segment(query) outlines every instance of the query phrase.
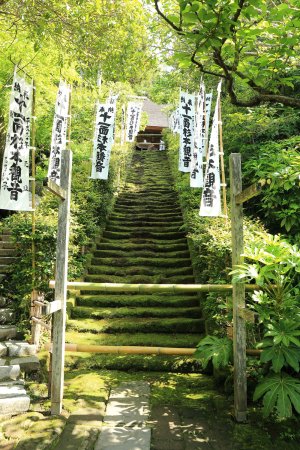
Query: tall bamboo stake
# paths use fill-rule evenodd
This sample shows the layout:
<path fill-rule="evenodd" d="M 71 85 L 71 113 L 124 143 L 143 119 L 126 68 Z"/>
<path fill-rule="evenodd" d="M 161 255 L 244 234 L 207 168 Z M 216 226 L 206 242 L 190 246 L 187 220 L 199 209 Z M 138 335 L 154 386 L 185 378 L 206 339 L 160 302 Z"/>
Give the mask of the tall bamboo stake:
<path fill-rule="evenodd" d="M 221 107 L 221 101 L 219 101 L 218 113 L 219 129 L 220 152 L 221 172 L 222 187 L 223 205 L 223 211 L 225 216 L 227 217 L 228 213 L 227 205 L 226 192 L 226 182 L 224 164 L 224 157 L 223 136 L 222 122 Z"/>
<path fill-rule="evenodd" d="M 36 224 L 36 203 L 35 199 L 36 189 L 36 150 L 35 146 L 36 136 L 36 122 L 35 124 L 36 116 L 35 118 L 36 111 L 36 86 L 34 80 L 32 80 L 32 121 L 31 144 L 31 175 L 32 185 L 31 183 L 32 191 L 32 282 L 31 305 L 31 316 L 39 318 L 40 312 L 40 307 L 35 304 L 35 300 L 37 300 L 38 296 L 36 289 L 36 246 L 35 242 Z M 37 322 L 32 321 L 31 330 L 31 339 L 32 343 L 38 346 L 39 342 L 41 327 Z"/>

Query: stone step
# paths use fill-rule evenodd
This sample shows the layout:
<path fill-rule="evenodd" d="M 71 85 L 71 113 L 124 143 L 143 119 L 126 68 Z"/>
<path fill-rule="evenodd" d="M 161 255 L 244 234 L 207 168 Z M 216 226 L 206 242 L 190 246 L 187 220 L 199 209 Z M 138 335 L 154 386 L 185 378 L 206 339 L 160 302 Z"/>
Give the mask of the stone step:
<path fill-rule="evenodd" d="M 10 272 L 11 272 L 12 268 L 11 265 L 1 264 L 0 265 L 0 273 L 2 274 L 6 274 Z"/>
<path fill-rule="evenodd" d="M 158 214 L 175 214 L 179 215 L 182 214 L 181 210 L 179 206 L 164 205 L 158 206 L 152 206 L 150 207 L 146 205 L 137 206 L 133 205 L 119 205 L 117 204 L 114 209 L 115 212 L 120 213 L 125 213 L 129 215 L 142 214 L 146 213 L 149 215 L 147 216 L 155 217 L 157 213 Z"/>
<path fill-rule="evenodd" d="M 138 258 L 146 260 L 148 257 L 150 261 L 157 257 L 157 259 L 169 260 L 171 262 L 175 257 L 175 262 L 181 258 L 185 260 L 189 259 L 190 255 L 188 250 L 172 251 L 159 252 L 157 251 L 145 250 L 141 247 L 138 249 L 133 249 L 121 250 L 116 249 L 104 250 L 94 250 L 94 258 L 98 260 L 111 259 L 115 260 L 117 259 Z"/>
<path fill-rule="evenodd" d="M 136 233 L 140 234 L 145 233 L 159 233 L 162 237 L 166 233 L 173 233 L 182 232 L 181 228 L 182 226 L 182 222 L 180 225 L 166 224 L 164 226 L 150 225 L 137 226 L 134 224 L 127 223 L 129 224 L 121 223 L 120 222 L 116 224 L 110 222 L 106 228 L 106 231 L 110 231 L 120 233 Z"/>
<path fill-rule="evenodd" d="M 12 256 L 16 255 L 16 249 L 14 248 L 1 248 L 1 245 L 0 246 L 0 256 L 1 258 L 6 257 L 14 257 Z M 1 241 L 0 243 L 1 244 Z"/>
<path fill-rule="evenodd" d="M 117 293 L 113 294 L 106 294 L 100 295 L 81 295 L 76 297 L 76 305 L 81 306 L 100 307 L 118 307 L 122 306 L 135 307 L 151 307 L 162 306 L 171 308 L 175 307 L 184 307 L 199 306 L 199 297 L 195 295 L 163 295 L 159 294 L 141 295 L 138 294 L 134 295 L 131 294 L 127 295 Z"/>
<path fill-rule="evenodd" d="M 168 276 L 164 276 L 160 274 L 153 276 L 142 275 L 120 276 L 87 274 L 85 277 L 85 281 L 96 283 L 121 283 L 144 284 L 195 284 L 194 278 L 192 275 Z"/>
<path fill-rule="evenodd" d="M 40 365 L 39 358 L 34 355 L 30 355 L 32 356 L 27 356 L 14 358 L 10 359 L 10 364 L 15 365 L 19 365 L 22 372 L 29 373 L 35 372 L 39 370 L 40 369 Z"/>
<path fill-rule="evenodd" d="M 2 308 L 6 306 L 10 303 L 9 299 L 8 299 L 4 297 L 0 296 L 0 308 Z"/>
<path fill-rule="evenodd" d="M 26 390 L 25 392 L 24 386 L 16 384 L 14 385 L 0 385 L 0 399 L 14 397 L 22 395 L 26 395 Z"/>
<path fill-rule="evenodd" d="M 0 324 L 10 324 L 14 322 L 16 318 L 16 315 L 15 310 L 14 310 L 10 308 L 1 308 L 0 311 Z"/>
<path fill-rule="evenodd" d="M 15 263 L 16 262 L 18 258 L 17 257 L 7 256 L 1 256 L 1 253 L 0 256 L 0 268 L 2 264 L 3 266 L 4 264 L 4 266 Z"/>
<path fill-rule="evenodd" d="M 135 320 L 121 319 L 98 319 L 78 319 L 70 319 L 67 326 L 68 330 L 75 330 L 79 332 L 104 333 L 124 333 L 128 332 L 153 333 L 180 333 L 199 334 L 204 332 L 204 320 L 201 318 L 151 318 L 135 318 Z"/>
<path fill-rule="evenodd" d="M 128 276 L 142 275 L 151 276 L 156 277 L 154 276 L 160 275 L 161 277 L 176 276 L 180 276 L 193 275 L 193 271 L 191 265 L 180 267 L 176 267 L 148 266 L 145 267 L 137 265 L 137 266 L 132 265 L 122 266 L 102 265 L 104 266 L 95 265 L 91 265 L 88 269 L 88 274 L 95 275 L 123 276 L 127 277 Z"/>
<path fill-rule="evenodd" d="M 179 239 L 185 237 L 186 233 L 182 231 L 172 232 L 163 232 L 165 233 L 139 230 L 130 232 L 125 232 L 103 231 L 103 237 L 107 239 L 116 240 L 122 240 L 127 239 L 125 240 L 135 241 L 140 239 L 144 239 L 167 240 L 171 241 Z"/>
<path fill-rule="evenodd" d="M 0 341 L 5 341 L 3 340 L 11 339 L 15 338 L 17 334 L 17 330 L 16 326 L 10 325 L 0 325 Z"/>
<path fill-rule="evenodd" d="M 25 395 L 15 395 L 17 396 L 13 396 L 5 398 L 1 398 L 0 401 L 0 415 L 11 415 L 20 414 L 25 412 L 28 411 L 30 404 L 30 400 L 29 396 Z"/>
<path fill-rule="evenodd" d="M 15 244 L 13 242 L 6 240 L 0 240 L 0 249 L 15 249 Z"/>
<path fill-rule="evenodd" d="M 7 348 L 7 353 L 9 357 L 19 357 L 32 356 L 36 354 L 37 352 L 37 347 L 36 345 L 21 341 L 12 341 L 8 342 L 4 342 Z"/>
<path fill-rule="evenodd" d="M 164 218 L 157 219 L 155 218 L 140 219 L 135 217 L 125 217 L 120 218 L 110 218 L 109 224 L 115 226 L 120 225 L 128 227 L 160 227 L 165 228 L 170 226 L 175 227 L 173 226 L 181 227 L 183 224 L 182 219 L 177 220 L 171 219 L 168 221 Z"/>
<path fill-rule="evenodd" d="M 137 318 L 171 318 L 178 317 L 201 318 L 201 311 L 199 307 L 188 307 L 184 308 L 180 307 L 167 308 L 161 307 L 131 307 L 99 308 L 91 307 L 77 306 L 72 308 L 71 315 L 72 319 L 81 318 L 103 319 L 128 317 Z"/>
<path fill-rule="evenodd" d="M 164 250 L 166 251 L 173 250 L 171 251 L 182 250 L 187 250 L 188 248 L 187 241 L 186 237 L 179 238 L 170 240 L 171 239 L 165 240 L 161 239 L 157 240 L 153 238 L 137 238 L 130 241 L 127 239 L 111 239 L 102 237 L 101 244 L 98 240 L 96 249 L 112 249 L 116 248 L 121 250 L 122 249 L 131 248 L 142 249 L 142 248 L 155 250 L 160 251 Z"/>
<path fill-rule="evenodd" d="M 0 381 L 11 380 L 15 380 L 19 378 L 21 372 L 19 364 L 12 364 L 10 365 L 1 365 L 0 368 Z"/>
<path fill-rule="evenodd" d="M 153 267 L 160 268 L 158 267 L 171 268 L 181 268 L 186 267 L 191 268 L 191 262 L 190 258 L 166 258 L 160 257 L 156 258 L 150 257 L 132 257 L 131 255 L 123 256 L 124 257 L 106 258 L 92 258 L 92 266 L 109 266 L 114 268 L 119 267 L 130 267 L 134 266 L 143 267 Z"/>

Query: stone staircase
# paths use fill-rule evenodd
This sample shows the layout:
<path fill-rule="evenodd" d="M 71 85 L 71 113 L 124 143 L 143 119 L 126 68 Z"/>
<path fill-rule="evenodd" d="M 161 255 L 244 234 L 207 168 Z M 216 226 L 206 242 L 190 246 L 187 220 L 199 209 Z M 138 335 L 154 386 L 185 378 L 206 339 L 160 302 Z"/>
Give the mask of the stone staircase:
<path fill-rule="evenodd" d="M 19 414 L 28 410 L 30 405 L 30 399 L 25 390 L 25 383 L 23 377 L 24 374 L 28 374 L 39 370 L 39 360 L 36 354 L 36 346 L 22 341 L 2 341 L 0 344 L 0 416 Z"/>
<path fill-rule="evenodd" d="M 39 360 L 36 355 L 36 346 L 28 344 L 27 342 L 15 340 L 18 336 L 16 324 L 16 314 L 11 300 L 4 297 L 0 297 L 0 415 L 11 415 L 21 413 L 28 410 L 30 403 L 30 398 L 26 393 L 23 375 L 37 371 L 39 368 Z M 0 236 L 0 280 L 2 280 L 11 269 L 11 265 L 16 261 L 16 250 L 10 234 L 9 230 L 4 230 Z"/>
<path fill-rule="evenodd" d="M 135 153 L 125 189 L 119 196 L 105 232 L 97 244 L 84 281 L 90 282 L 184 284 L 194 283 L 194 277 L 185 233 L 182 229 L 183 221 L 176 194 L 172 187 L 172 180 L 165 151 L 143 150 Z M 66 339 L 68 343 L 106 345 L 130 345 L 164 347 L 195 347 L 205 331 L 197 294 L 180 293 L 176 294 L 158 293 L 154 294 L 108 293 L 100 291 L 81 291 L 76 300 L 68 321 Z M 122 369 L 177 370 L 187 364 L 185 358 L 133 355 L 123 356 L 67 354 L 67 364 L 79 365 L 80 361 L 92 368 L 101 367 Z"/>

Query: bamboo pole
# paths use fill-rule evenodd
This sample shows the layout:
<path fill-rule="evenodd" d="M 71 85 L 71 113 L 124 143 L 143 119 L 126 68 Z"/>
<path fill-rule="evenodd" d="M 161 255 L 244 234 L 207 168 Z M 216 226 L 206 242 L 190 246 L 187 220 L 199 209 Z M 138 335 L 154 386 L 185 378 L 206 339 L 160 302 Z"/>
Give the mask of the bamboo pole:
<path fill-rule="evenodd" d="M 221 285 L 215 284 L 147 284 L 136 284 L 114 283 L 103 283 L 81 282 L 67 282 L 67 290 L 103 290 L 107 292 L 152 292 L 204 292 L 227 292 L 232 290 L 233 286 L 232 284 L 225 284 Z M 257 285 L 249 284 L 245 286 L 247 291 L 253 291 L 261 288 Z M 49 288 L 55 288 L 55 281 L 51 280 L 49 284 Z"/>
<path fill-rule="evenodd" d="M 65 345 L 65 351 L 72 352 L 92 353 L 109 354 L 120 354 L 118 355 L 126 354 L 143 355 L 141 354 L 150 355 L 164 355 L 193 356 L 197 348 L 172 348 L 168 347 L 132 346 L 118 346 L 98 345 L 76 344 L 69 343 Z M 259 356 L 262 350 L 248 349 L 247 352 L 250 355 L 255 356 Z M 45 349 L 52 352 L 52 346 L 49 342 L 45 344 Z"/>
<path fill-rule="evenodd" d="M 223 212 L 226 217 L 227 217 L 228 213 L 227 205 L 226 192 L 226 182 L 224 164 L 224 156 L 223 135 L 222 121 L 221 106 L 221 99 L 219 102 L 218 113 L 219 131 L 220 151 L 221 172 L 222 187 L 223 205 Z"/>
<path fill-rule="evenodd" d="M 246 332 L 245 321 L 239 313 L 239 309 L 244 309 L 246 305 L 245 302 L 245 286 L 244 282 L 233 282 L 233 293 L 232 297 L 233 305 L 233 345 L 234 367 L 234 409 L 237 422 L 245 422 L 247 417 L 247 387 L 246 364 Z M 244 240 L 243 235 L 243 212 L 242 205 L 236 204 L 236 196 L 242 192 L 241 154 L 230 154 L 230 180 L 231 202 L 231 223 L 232 245 L 232 267 L 234 268 L 243 263 Z"/>
<path fill-rule="evenodd" d="M 31 183 L 32 197 L 32 281 L 31 304 L 31 316 L 38 318 L 40 318 L 41 308 L 34 303 L 38 298 L 38 294 L 36 290 L 36 246 L 35 242 L 36 224 L 36 203 L 35 199 L 36 191 L 36 150 L 35 146 L 36 140 L 36 116 L 35 118 L 36 110 L 36 86 L 34 80 L 32 80 L 32 121 L 31 144 L 31 177 L 32 185 Z M 39 322 L 32 321 L 31 332 L 31 342 L 38 347 L 39 343 L 41 330 L 41 326 Z"/>

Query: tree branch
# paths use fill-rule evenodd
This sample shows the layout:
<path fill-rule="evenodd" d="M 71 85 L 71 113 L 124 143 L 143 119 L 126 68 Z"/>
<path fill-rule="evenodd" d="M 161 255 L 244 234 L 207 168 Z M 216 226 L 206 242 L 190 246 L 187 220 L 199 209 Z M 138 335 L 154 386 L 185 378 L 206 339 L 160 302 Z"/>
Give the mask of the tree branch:
<path fill-rule="evenodd" d="M 214 76 L 225 78 L 226 78 L 224 74 L 211 71 L 204 69 L 204 68 L 203 64 L 196 60 L 195 57 L 197 52 L 197 48 L 193 53 L 191 57 L 191 62 L 195 64 L 200 70 L 200 72 Z"/>
<path fill-rule="evenodd" d="M 184 34 L 182 31 L 181 24 L 180 27 L 177 26 L 170 20 L 168 18 L 160 9 L 158 4 L 159 2 L 159 0 L 154 0 L 155 8 L 159 16 L 161 16 L 176 32 L 181 35 L 185 35 Z M 180 18 L 180 22 L 182 22 L 182 18 Z"/>

